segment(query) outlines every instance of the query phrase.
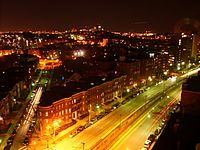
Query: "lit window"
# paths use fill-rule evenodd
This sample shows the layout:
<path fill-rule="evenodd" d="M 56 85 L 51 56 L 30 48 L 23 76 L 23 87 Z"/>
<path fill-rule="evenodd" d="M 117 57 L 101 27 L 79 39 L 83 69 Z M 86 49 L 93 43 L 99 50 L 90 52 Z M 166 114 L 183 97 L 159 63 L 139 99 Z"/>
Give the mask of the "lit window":
<path fill-rule="evenodd" d="M 66 108 L 65 113 L 67 114 L 68 113 Z"/>
<path fill-rule="evenodd" d="M 48 116 L 48 112 L 47 113 L 46 111 L 45 116 Z"/>

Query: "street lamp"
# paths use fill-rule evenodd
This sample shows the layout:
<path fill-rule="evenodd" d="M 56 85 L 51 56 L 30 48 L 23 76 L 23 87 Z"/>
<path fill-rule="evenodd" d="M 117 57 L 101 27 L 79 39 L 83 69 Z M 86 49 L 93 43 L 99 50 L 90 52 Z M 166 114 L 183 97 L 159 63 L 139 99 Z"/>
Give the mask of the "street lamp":
<path fill-rule="evenodd" d="M 49 131 L 50 127 L 49 124 L 46 128 L 48 132 L 48 134 L 50 134 Z M 47 142 L 47 148 L 49 148 L 48 139 L 49 138 L 46 138 Z"/>
<path fill-rule="evenodd" d="M 58 125 L 59 126 L 58 122 L 54 120 L 53 123 L 53 128 L 54 138 L 55 136 L 55 129 Z"/>
<path fill-rule="evenodd" d="M 36 141 L 33 141 L 34 149 L 35 150 Z"/>
<path fill-rule="evenodd" d="M 0 139 L 0 146 L 2 142 L 2 139 Z"/>

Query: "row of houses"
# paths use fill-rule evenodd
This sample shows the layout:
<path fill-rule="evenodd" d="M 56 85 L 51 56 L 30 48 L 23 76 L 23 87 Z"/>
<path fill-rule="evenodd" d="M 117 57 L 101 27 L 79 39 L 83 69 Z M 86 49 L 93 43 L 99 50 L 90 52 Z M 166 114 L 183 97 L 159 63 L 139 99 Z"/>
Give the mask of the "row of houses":
<path fill-rule="evenodd" d="M 95 115 L 101 111 L 97 110 L 105 107 L 107 103 L 115 98 L 122 99 L 122 94 L 131 88 L 134 89 L 136 84 L 131 77 L 125 75 L 120 77 L 109 80 L 111 81 L 106 81 L 94 86 L 90 83 L 82 83 L 82 86 L 79 82 L 73 83 L 77 86 L 71 85 L 69 82 L 66 87 L 62 87 L 63 93 L 62 93 L 60 88 L 56 89 L 52 89 L 48 94 L 42 96 L 40 105 L 39 106 L 39 117 L 41 133 L 44 134 L 49 134 L 49 129 L 54 128 L 55 122 L 58 123 L 59 121 L 59 127 L 60 127 L 73 121 L 79 119 L 84 117 L 82 116 L 88 116 L 89 112 L 93 111 Z M 56 95 L 63 94 L 63 98 L 57 99 Z M 73 92 L 71 91 L 74 89 L 78 89 Z M 54 92 L 52 95 L 52 90 Z M 104 79 L 106 78 L 101 78 Z"/>

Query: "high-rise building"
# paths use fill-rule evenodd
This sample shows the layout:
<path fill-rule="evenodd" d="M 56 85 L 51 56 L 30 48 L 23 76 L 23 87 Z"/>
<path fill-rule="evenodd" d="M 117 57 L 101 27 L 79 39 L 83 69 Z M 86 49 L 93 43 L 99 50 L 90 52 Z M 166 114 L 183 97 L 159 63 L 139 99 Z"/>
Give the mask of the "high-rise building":
<path fill-rule="evenodd" d="M 194 34 L 193 37 L 192 52 L 192 57 L 193 57 L 195 61 L 199 61 L 200 59 L 200 34 Z"/>
<path fill-rule="evenodd" d="M 182 33 L 178 40 L 178 50 L 176 51 L 175 58 L 175 62 L 177 66 L 178 71 L 179 70 L 186 67 L 190 62 L 191 64 L 192 56 L 192 52 L 193 38 L 192 34 L 186 34 Z"/>

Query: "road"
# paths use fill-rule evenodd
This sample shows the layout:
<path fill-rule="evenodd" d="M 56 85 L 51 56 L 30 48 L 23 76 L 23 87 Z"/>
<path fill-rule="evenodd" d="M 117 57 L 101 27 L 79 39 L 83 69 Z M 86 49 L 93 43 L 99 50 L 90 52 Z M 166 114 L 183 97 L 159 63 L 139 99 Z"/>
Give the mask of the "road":
<path fill-rule="evenodd" d="M 169 96 L 167 99 L 167 96 L 156 103 L 151 107 L 146 110 L 145 113 L 136 120 L 132 126 L 131 126 L 125 131 L 116 139 L 114 143 L 109 149 L 110 150 L 139 150 L 143 147 L 145 140 L 147 140 L 148 137 L 151 133 L 152 135 L 157 128 L 158 130 L 159 125 L 161 122 L 163 118 L 165 118 L 166 115 L 168 111 L 171 107 L 173 103 L 177 103 L 181 96 L 181 88 L 180 85 L 177 89 L 167 95 Z"/>
<path fill-rule="evenodd" d="M 42 148 L 41 147 L 40 145 L 35 145 L 35 149 L 54 149 L 65 150 L 65 149 L 69 150 L 88 149 L 90 148 L 97 142 L 102 138 L 108 134 L 113 129 L 120 124 L 121 121 L 129 115 L 134 112 L 147 102 L 151 101 L 156 97 L 159 95 L 165 96 L 164 95 L 163 93 L 172 85 L 177 81 L 175 81 L 171 79 L 160 83 L 155 86 L 152 87 L 146 91 L 135 98 L 131 100 L 125 104 L 121 106 L 103 118 L 93 125 L 88 128 L 84 130 L 76 136 L 72 138 L 67 138 L 63 139 L 60 141 L 53 144 L 49 143 L 49 148 L 46 148 L 46 146 Z M 24 130 L 26 130 L 27 126 L 24 126 Z"/>
<path fill-rule="evenodd" d="M 72 138 L 66 138 L 52 146 L 57 149 L 62 150 L 66 149 L 70 150 L 83 149 L 83 145 L 84 149 L 88 149 L 91 147 L 103 137 L 107 135 L 112 129 L 119 125 L 122 120 L 135 111 L 144 104 L 152 100 L 152 98 L 156 97 L 157 94 L 161 94 L 172 85 L 173 85 L 175 81 L 171 80 L 167 80 L 149 89 L 145 92 L 141 94 L 124 105 L 121 106 L 106 116 L 90 127 L 84 130 L 79 134 L 76 136 Z M 82 143 L 85 143 L 84 146 Z"/>
<path fill-rule="evenodd" d="M 24 113 L 24 116 L 22 120 L 21 119 L 21 124 L 14 139 L 13 144 L 11 148 L 11 150 L 17 150 L 22 147 L 22 144 L 26 136 L 26 134 L 32 122 L 32 120 L 35 114 L 35 111 L 40 100 L 40 99 L 42 92 L 42 87 L 39 87 L 37 90 L 37 91 L 35 95 L 32 100 L 29 104 L 26 109 L 26 113 Z"/>

